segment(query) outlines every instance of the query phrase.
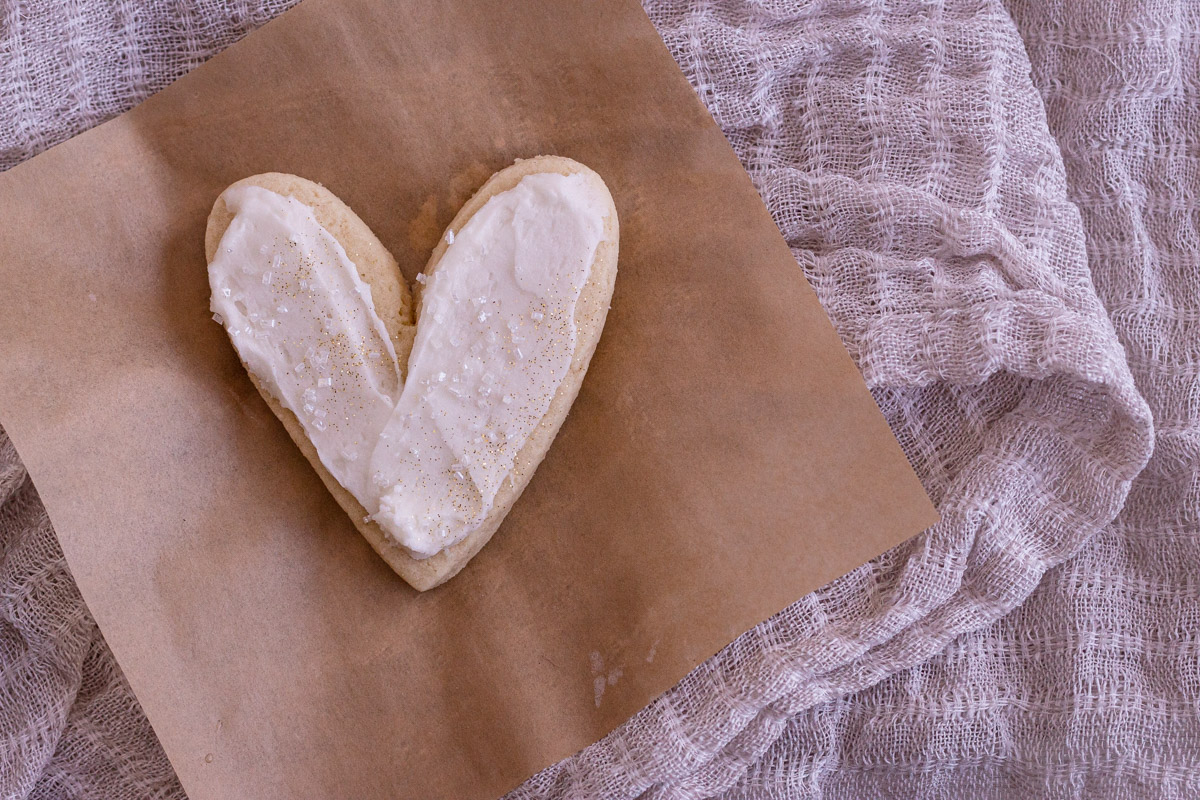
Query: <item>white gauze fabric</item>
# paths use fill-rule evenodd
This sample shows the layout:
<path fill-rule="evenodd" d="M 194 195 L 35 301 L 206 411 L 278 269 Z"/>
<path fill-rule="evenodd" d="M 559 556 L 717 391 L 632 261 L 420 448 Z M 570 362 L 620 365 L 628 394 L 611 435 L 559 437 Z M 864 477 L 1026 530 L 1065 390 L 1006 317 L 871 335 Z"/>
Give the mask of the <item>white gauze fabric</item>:
<path fill-rule="evenodd" d="M 1200 147 L 1200 5 L 1176 1 L 1096 3 L 1090 0 L 1010 1 L 1008 7 L 1025 43 L 1033 74 L 1066 167 L 1068 198 L 1080 208 L 1091 275 L 1128 355 L 1128 364 L 1155 418 L 1155 450 L 1115 521 L 1090 538 L 1075 558 L 1051 570 L 1021 606 L 997 623 L 961 636 L 929 662 L 887 678 L 868 690 L 805 709 L 723 796 L 809 798 L 1200 798 L 1200 409 Z"/>
<path fill-rule="evenodd" d="M 1047 14 L 1013 5 L 1035 63 L 1036 89 L 1018 29 L 998 2 L 649 2 L 646 10 L 731 141 L 812 283 L 944 518 L 937 527 L 820 590 L 743 636 L 604 740 L 528 781 L 512 797 L 791 797 L 1063 795 L 1155 780 L 1187 795 L 1187 759 L 1197 760 L 1196 582 L 1187 572 L 1197 547 L 1195 449 L 1200 429 L 1196 363 L 1194 161 L 1195 49 L 1186 24 L 1168 21 L 1171 5 L 1097 14 L 1084 2 Z M 5 439 L 0 467 L 0 797 L 182 797 L 182 791 L 78 595 L 34 490 Z M 288 3 L 74 2 L 65 8 L 23 0 L 0 0 L 0 167 L 9 166 L 132 105 L 284 8 Z M 1155 443 L 1151 416 L 1140 387 L 1159 416 L 1160 442 L 1149 470 L 1126 496 Z M 1173 549 L 1182 539 L 1193 549 L 1176 563 Z M 1159 733 L 1172 736 L 1170 748 L 1153 748 Z"/>

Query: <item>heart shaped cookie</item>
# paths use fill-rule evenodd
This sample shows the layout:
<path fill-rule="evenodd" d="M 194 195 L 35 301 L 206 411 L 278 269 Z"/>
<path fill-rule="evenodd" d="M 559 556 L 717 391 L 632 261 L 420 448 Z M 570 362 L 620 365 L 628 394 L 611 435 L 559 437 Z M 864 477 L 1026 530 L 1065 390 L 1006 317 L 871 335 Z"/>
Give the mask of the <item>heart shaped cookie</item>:
<path fill-rule="evenodd" d="M 207 221 L 206 245 L 214 318 L 224 325 L 255 386 L 368 542 L 403 579 L 420 591 L 450 579 L 485 545 L 528 483 L 570 409 L 602 331 L 616 275 L 618 234 L 616 209 L 602 178 L 586 167 L 567 158 L 544 156 L 518 162 L 491 177 L 453 219 L 411 292 L 389 251 L 348 207 L 324 187 L 293 175 L 267 173 L 240 180 L 220 194 Z"/>

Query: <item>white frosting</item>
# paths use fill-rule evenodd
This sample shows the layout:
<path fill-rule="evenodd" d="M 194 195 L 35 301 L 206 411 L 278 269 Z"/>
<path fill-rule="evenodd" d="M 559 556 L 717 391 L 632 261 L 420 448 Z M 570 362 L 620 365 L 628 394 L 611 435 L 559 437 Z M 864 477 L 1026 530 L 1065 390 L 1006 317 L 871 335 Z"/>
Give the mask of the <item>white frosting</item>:
<path fill-rule="evenodd" d="M 209 269 L 213 311 L 221 318 L 244 364 L 280 403 L 298 417 L 326 469 L 360 501 L 371 494 L 369 465 L 379 433 L 387 422 L 403 386 L 392 342 L 374 308 L 370 290 L 338 241 L 317 222 L 309 206 L 257 186 L 245 185 L 227 190 L 222 197 L 234 215 Z"/>
<path fill-rule="evenodd" d="M 247 368 L 300 420 L 326 468 L 364 506 L 390 538 L 417 557 L 428 557 L 463 538 L 482 524 L 512 470 L 517 454 L 543 417 L 569 369 L 576 345 L 575 308 L 603 234 L 608 204 L 602 192 L 583 176 L 543 173 L 524 177 L 515 188 L 492 197 L 459 231 L 446 233 L 448 246 L 432 276 L 418 278 L 424 284 L 418 328 L 405 379 L 401 379 L 394 351 L 367 287 L 342 247 L 301 202 L 252 185 L 233 188 L 223 195 L 234 217 L 210 266 L 213 311 L 224 323 Z"/>

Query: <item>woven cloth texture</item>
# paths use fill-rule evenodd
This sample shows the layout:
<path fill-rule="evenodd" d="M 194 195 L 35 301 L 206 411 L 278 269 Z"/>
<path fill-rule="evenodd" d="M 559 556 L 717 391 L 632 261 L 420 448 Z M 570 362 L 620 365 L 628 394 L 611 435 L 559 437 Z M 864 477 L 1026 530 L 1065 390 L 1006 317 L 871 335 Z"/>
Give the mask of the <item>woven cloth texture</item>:
<path fill-rule="evenodd" d="M 936 527 L 800 601 L 739 639 L 600 743 L 530 779 L 512 797 L 1084 797 L 1190 797 L 1200 795 L 1200 502 L 1200 242 L 1197 232 L 1197 10 L 1180 2 L 975 0 L 780 2 L 646 0 L 646 11 L 733 145 L 835 325 L 944 519 Z M 36 492 L 7 439 L 0 442 L 0 798 L 182 798 L 182 790 L 72 581 Z M 8 167 L 131 106 L 289 6 L 291 2 L 0 1 L 0 168 Z"/>

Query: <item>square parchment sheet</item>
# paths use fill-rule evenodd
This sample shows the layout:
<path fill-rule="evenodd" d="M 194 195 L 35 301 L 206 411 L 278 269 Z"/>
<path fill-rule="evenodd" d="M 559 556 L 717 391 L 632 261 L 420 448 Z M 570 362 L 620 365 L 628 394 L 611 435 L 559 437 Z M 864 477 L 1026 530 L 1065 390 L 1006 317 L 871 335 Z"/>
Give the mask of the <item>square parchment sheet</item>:
<path fill-rule="evenodd" d="M 191 798 L 491 798 L 608 732 L 742 632 L 802 596 L 933 523 L 934 511 L 738 160 L 634 0 L 606 2 L 308 0 L 131 111 L 0 176 L 0 412 L 49 510 L 74 575 Z M 455 580 L 422 596 L 411 590 L 368 548 L 256 393 L 220 327 L 210 320 L 203 239 L 206 214 L 223 187 L 247 174 L 282 170 L 322 182 L 366 219 L 412 280 L 459 205 L 496 169 L 541 152 L 570 156 L 598 170 L 616 197 L 621 229 L 619 273 L 608 324 L 578 400 L 542 466 L 496 537 Z M 593 659 L 621 674 L 596 700 Z"/>

